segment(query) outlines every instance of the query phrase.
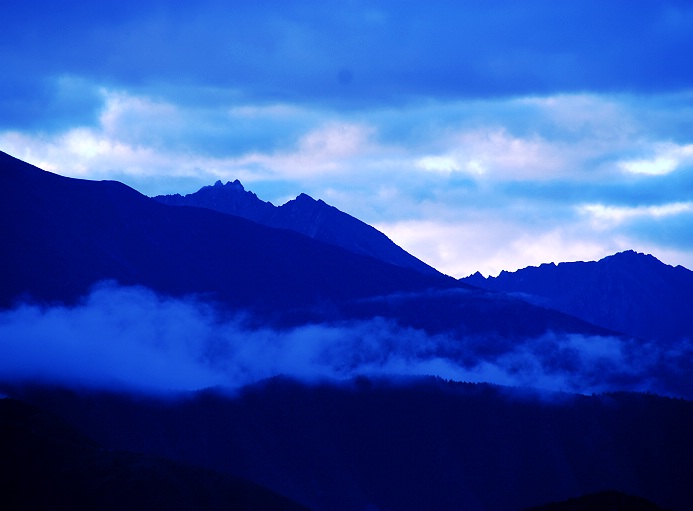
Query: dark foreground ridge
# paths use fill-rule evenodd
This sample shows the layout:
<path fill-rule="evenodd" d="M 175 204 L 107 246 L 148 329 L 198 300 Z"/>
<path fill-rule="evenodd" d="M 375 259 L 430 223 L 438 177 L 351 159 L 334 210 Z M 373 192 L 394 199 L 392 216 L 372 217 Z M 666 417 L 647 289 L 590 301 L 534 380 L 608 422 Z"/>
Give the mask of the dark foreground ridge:
<path fill-rule="evenodd" d="M 628 495 L 615 491 L 606 491 L 570 499 L 566 501 L 548 504 L 529 508 L 523 511 L 669 511 L 664 508 L 660 507 L 644 498 Z"/>
<path fill-rule="evenodd" d="M 433 378 L 391 379 L 360 378 L 342 383 L 305 384 L 278 377 L 245 388 L 231 395 L 210 390 L 162 400 L 103 392 L 84 393 L 48 388 L 4 389 L 8 393 L 58 414 L 105 445 L 165 457 L 240 476 L 275 491 L 317 511 L 360 511 L 364 509 L 460 511 L 516 511 L 537 505 L 610 489 L 649 500 L 674 511 L 693 510 L 693 488 L 689 482 L 693 467 L 693 402 L 645 394 L 621 393 L 590 396 L 550 393 L 480 384 L 455 383 Z"/>
<path fill-rule="evenodd" d="M 190 466 L 158 457 L 106 449 L 77 432 L 55 416 L 20 401 L 5 398 L 0 400 L 0 470 L 3 475 L 3 490 L 0 494 L 0 508 L 10 510 L 47 510 L 60 509 L 83 510 L 206 510 L 210 511 L 233 510 L 241 511 L 264 510 L 307 511 L 305 508 L 269 490 L 232 476 Z"/>

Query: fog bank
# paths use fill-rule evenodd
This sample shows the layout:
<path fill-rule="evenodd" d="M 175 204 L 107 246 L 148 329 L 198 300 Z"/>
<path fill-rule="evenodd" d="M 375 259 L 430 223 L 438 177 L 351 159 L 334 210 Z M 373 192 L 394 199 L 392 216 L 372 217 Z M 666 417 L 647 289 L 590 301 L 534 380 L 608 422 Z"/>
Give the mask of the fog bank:
<path fill-rule="evenodd" d="M 586 393 L 624 389 L 693 397 L 685 372 L 685 363 L 693 354 L 691 343 L 682 342 L 674 351 L 618 337 L 608 337 L 547 334 L 509 345 L 496 339 L 458 338 L 448 335 L 430 335 L 377 317 L 367 321 L 306 325 L 284 330 L 248 327 L 243 314 L 232 315 L 196 298 L 179 299 L 162 296 L 142 287 L 123 287 L 106 282 L 97 286 L 77 306 L 43 306 L 27 303 L 0 313 L 0 380 L 8 382 L 39 381 L 100 388 L 123 388 L 151 392 L 170 390 L 191 390 L 213 386 L 237 387 L 279 374 L 306 380 L 350 378 L 357 375 L 433 375 L 448 379 Z"/>

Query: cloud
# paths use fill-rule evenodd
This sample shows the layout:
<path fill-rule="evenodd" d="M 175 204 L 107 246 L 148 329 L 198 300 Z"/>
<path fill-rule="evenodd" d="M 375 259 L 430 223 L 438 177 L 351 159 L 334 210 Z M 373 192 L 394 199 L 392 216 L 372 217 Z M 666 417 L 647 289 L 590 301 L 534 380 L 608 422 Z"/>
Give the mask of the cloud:
<path fill-rule="evenodd" d="M 693 161 L 693 144 L 681 145 L 670 143 L 657 144 L 654 148 L 654 156 L 650 158 L 638 159 L 619 162 L 620 167 L 626 172 L 637 174 L 651 175 L 655 176 L 668 174 L 678 169 L 681 165 L 686 164 L 690 165 Z"/>
<path fill-rule="evenodd" d="M 596 260 L 630 247 L 629 240 L 613 238 L 607 240 L 594 237 L 570 226 L 560 226 L 560 222 L 549 228 L 541 225 L 536 227 L 521 221 L 516 222 L 495 213 L 480 212 L 452 221 L 411 220 L 389 224 L 376 224 L 376 227 L 387 233 L 391 239 L 408 251 L 418 255 L 421 259 L 437 268 L 446 268 L 453 276 L 466 276 L 478 271 L 485 275 L 497 275 L 503 270 L 510 271 L 547 262 L 578 261 Z M 517 228 L 522 223 L 522 229 Z"/>
<path fill-rule="evenodd" d="M 620 207 L 597 204 L 586 204 L 578 207 L 578 211 L 582 214 L 589 216 L 597 229 L 604 229 L 640 218 L 663 219 L 667 217 L 679 215 L 693 212 L 693 202 L 679 202 L 655 206 Z"/>
<path fill-rule="evenodd" d="M 432 335 L 379 318 L 365 321 L 324 324 L 309 324 L 285 330 L 249 327 L 245 316 L 229 314 L 195 298 L 176 299 L 158 295 L 147 289 L 100 284 L 79 305 L 44 307 L 28 304 L 0 313 L 0 380 L 7 382 L 38 381 L 96 388 L 122 388 L 151 392 L 200 388 L 217 385 L 232 388 L 280 374 L 312 381 L 323 379 L 346 379 L 358 375 L 433 375 L 461 381 L 485 381 L 506 385 L 530 386 L 573 392 L 593 392 L 619 389 L 644 390 L 653 389 L 666 393 L 686 392 L 684 364 L 692 352 L 690 342 L 664 348 L 615 337 L 558 335 L 548 332 L 540 337 L 508 343 L 500 339 Z"/>
<path fill-rule="evenodd" d="M 690 6 L 643 2 L 604 9 L 600 2 L 589 1 L 574 5 L 534 0 L 519 5 L 507 0 L 490 5 L 443 3 L 422 11 L 417 1 L 385 2 L 374 9 L 370 2 L 330 3 L 319 6 L 307 1 L 254 3 L 241 9 L 213 0 L 188 4 L 142 1 L 134 8 L 123 8 L 108 0 L 95 7 L 55 6 L 29 1 L 9 7 L 7 14 L 14 22 L 0 40 L 1 55 L 23 63 L 20 71 L 44 75 L 64 68 L 100 81 L 113 81 L 115 86 L 153 88 L 163 83 L 192 87 L 204 85 L 237 89 L 247 100 L 288 100 L 299 103 L 326 102 L 356 105 L 382 103 L 398 104 L 412 97 L 491 97 L 591 90 L 659 91 L 685 88 L 692 78 L 689 68 L 680 64 L 691 51 Z M 346 69 L 352 78 L 347 87 L 338 77 Z"/>
<path fill-rule="evenodd" d="M 693 267 L 693 259 L 684 240 L 685 214 L 656 216 L 660 231 L 649 224 L 655 211 L 667 212 L 674 204 L 686 203 L 693 192 L 690 146 L 683 135 L 691 130 L 690 94 L 661 95 L 642 100 L 632 95 L 565 94 L 496 99 L 412 102 L 399 108 L 342 109 L 285 102 L 247 102 L 232 93 L 211 99 L 173 101 L 160 97 L 100 86 L 101 107 L 94 123 L 43 132 L 17 130 L 0 132 L 0 148 L 45 169 L 75 177 L 121 180 L 148 195 L 192 192 L 219 179 L 241 181 L 261 198 L 279 205 L 305 191 L 378 228 L 403 247 L 445 273 L 461 277 L 477 271 L 492 274 L 549 261 L 601 258 L 623 248 L 652 253 L 670 263 Z M 664 238 L 660 230 L 675 222 Z"/>

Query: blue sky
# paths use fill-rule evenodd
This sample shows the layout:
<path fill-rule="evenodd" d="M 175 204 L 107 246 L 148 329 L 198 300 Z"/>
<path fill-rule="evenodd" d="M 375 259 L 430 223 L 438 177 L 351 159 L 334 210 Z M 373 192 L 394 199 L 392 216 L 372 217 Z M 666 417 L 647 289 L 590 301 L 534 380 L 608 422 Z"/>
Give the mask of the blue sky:
<path fill-rule="evenodd" d="M 118 179 L 146 194 L 189 193 L 206 184 L 238 178 L 261 198 L 280 204 L 304 191 L 376 226 L 410 252 L 448 274 L 461 277 L 479 270 L 486 275 L 551 261 L 593 260 L 627 248 L 653 254 L 665 262 L 693 268 L 693 5 L 688 1 L 466 1 L 425 3 L 412 1 L 170 2 L 143 0 L 136 3 L 8 0 L 0 9 L 4 23 L 0 36 L 0 150 L 60 174 L 91 179 Z"/>

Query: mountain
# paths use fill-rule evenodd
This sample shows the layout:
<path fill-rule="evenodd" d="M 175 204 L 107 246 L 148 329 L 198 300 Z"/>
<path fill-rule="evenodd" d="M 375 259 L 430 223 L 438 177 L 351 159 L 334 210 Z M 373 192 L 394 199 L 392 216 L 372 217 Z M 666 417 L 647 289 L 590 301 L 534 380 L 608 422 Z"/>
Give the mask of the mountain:
<path fill-rule="evenodd" d="M 273 378 L 230 393 L 213 389 L 160 399 L 103 392 L 84 392 L 37 387 L 4 391 L 59 415 L 108 448 L 142 452 L 237 475 L 271 489 L 317 511 L 360 511 L 366 509 L 457 511 L 513 511 L 608 490 L 641 497 L 673 511 L 693 510 L 693 488 L 689 482 L 693 467 L 693 402 L 637 393 L 616 393 L 588 396 L 541 392 L 482 384 L 457 383 L 431 378 L 374 379 L 361 377 L 349 381 L 306 384 L 284 378 Z"/>
<path fill-rule="evenodd" d="M 497 277 L 484 278 L 480 273 L 461 279 L 467 283 L 486 289 L 515 294 L 534 303 L 555 309 L 604 327 L 640 338 L 662 342 L 673 343 L 686 339 L 693 340 L 693 315 L 689 312 L 693 301 L 693 272 L 681 266 L 671 267 L 652 256 L 631 251 L 625 251 L 602 259 L 596 262 L 578 262 L 554 264 L 543 264 L 538 267 L 529 267 L 513 272 L 503 272 Z"/>
<path fill-rule="evenodd" d="M 523 511 L 668 511 L 643 498 L 624 494 L 624 493 L 613 491 L 605 491 L 566 500 L 566 501 L 548 504 L 529 508 Z"/>
<path fill-rule="evenodd" d="M 168 205 L 201 207 L 245 218 L 268 226 L 296 231 L 317 240 L 344 248 L 354 253 L 373 257 L 395 265 L 413 269 L 431 275 L 438 274 L 437 270 L 427 265 L 398 246 L 385 235 L 371 226 L 327 204 L 321 200 L 316 200 L 305 194 L 300 194 L 297 198 L 277 207 L 261 200 L 253 193 L 245 190 L 239 180 L 223 184 L 218 180 L 214 186 L 206 186 L 194 193 L 183 196 L 179 194 L 155 196 L 155 200 Z"/>
<path fill-rule="evenodd" d="M 28 297 L 45 302 L 74 300 L 85 294 L 95 282 L 111 279 L 126 285 L 142 285 L 162 293 L 177 296 L 196 294 L 232 307 L 259 310 L 269 313 L 351 299 L 439 287 L 460 287 L 453 279 L 439 274 L 425 274 L 345 250 L 284 229 L 270 228 L 242 218 L 200 208 L 170 207 L 153 200 L 118 182 L 71 179 L 44 171 L 0 152 L 0 239 L 4 240 L 0 258 L 0 306 L 7 307 L 19 298 Z"/>
<path fill-rule="evenodd" d="M 267 489 L 232 476 L 152 456 L 105 448 L 83 435 L 56 416 L 17 400 L 5 398 L 0 400 L 0 471 L 3 475 L 3 490 L 0 496 L 0 508 L 16 510 L 39 510 L 60 509 L 83 510 L 147 510 L 156 509 L 179 510 L 228 510 L 249 511 L 259 509 L 294 511 L 307 511 L 305 508 Z"/>
<path fill-rule="evenodd" d="M 253 481 L 263 500 L 265 487 L 315 511 L 418 510 L 512 511 L 609 490 L 641 497 L 676 511 L 692 509 L 693 401 L 622 390 L 646 391 L 691 398 L 690 349 L 686 343 L 659 346 L 525 300 L 527 294 L 487 290 L 438 274 L 397 265 L 289 230 L 205 208 L 164 205 L 118 182 L 71 179 L 51 174 L 0 152 L 0 392 L 60 417 L 65 424 L 33 422 L 37 413 L 15 407 L 0 425 L 9 441 L 6 471 L 16 470 L 19 499 L 36 504 L 25 484 L 35 470 L 46 495 L 69 489 L 72 507 L 100 508 L 91 489 L 103 487 L 105 496 L 127 489 L 111 501 L 129 508 L 129 495 L 156 500 L 168 492 L 174 502 L 204 508 L 195 498 L 216 499 L 220 485 L 235 493 L 233 480 Z M 638 274 L 644 287 L 655 286 L 670 269 L 648 276 L 638 263 L 618 262 L 619 272 Z M 299 204 L 310 199 L 298 197 L 301 225 L 323 225 Z M 461 380 L 502 382 L 508 386 L 466 383 Z M 412 376 L 422 374 L 441 375 L 458 381 Z M 629 298 L 623 289 L 613 300 Z M 182 392 L 210 385 L 222 387 Z"/>
<path fill-rule="evenodd" d="M 229 311 L 249 311 L 258 316 L 259 324 L 270 322 L 282 325 L 388 318 L 404 326 L 419 328 L 435 334 L 450 331 L 457 335 L 506 335 L 508 339 L 543 334 L 546 330 L 604 336 L 612 333 L 567 315 L 537 307 L 511 297 L 481 290 L 438 273 L 429 274 L 395 265 L 287 230 L 265 226 L 239 217 L 204 208 L 168 206 L 147 197 L 119 182 L 72 179 L 49 173 L 0 152 L 0 215 L 7 220 L 0 224 L 0 236 L 4 244 L 0 257 L 0 307 L 10 307 L 19 300 L 28 299 L 46 303 L 79 301 L 98 282 L 111 279 L 123 285 L 141 285 L 168 296 L 198 296 L 208 302 L 220 303 Z"/>

